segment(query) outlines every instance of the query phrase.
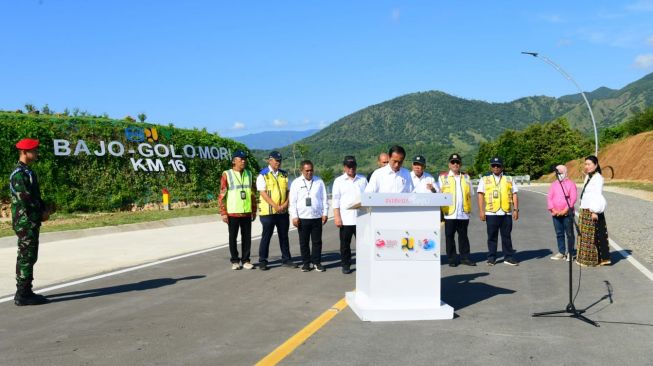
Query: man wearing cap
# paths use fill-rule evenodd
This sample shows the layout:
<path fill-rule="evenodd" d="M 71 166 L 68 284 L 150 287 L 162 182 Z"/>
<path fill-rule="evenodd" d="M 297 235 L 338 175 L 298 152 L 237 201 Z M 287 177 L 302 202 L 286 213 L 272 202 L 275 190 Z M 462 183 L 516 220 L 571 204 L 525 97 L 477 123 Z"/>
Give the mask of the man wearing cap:
<path fill-rule="evenodd" d="M 389 163 L 389 155 L 384 152 L 378 155 L 377 162 L 378 168 L 381 168 L 385 166 Z M 367 182 L 369 182 L 373 173 L 374 172 L 370 172 L 367 176 L 366 178 Z"/>
<path fill-rule="evenodd" d="M 223 172 L 221 179 L 221 189 L 219 197 L 219 207 L 222 221 L 228 224 L 229 236 L 229 246 L 231 257 L 232 270 L 240 270 L 242 261 L 242 268 L 249 269 L 255 269 L 250 260 L 251 238 L 251 224 L 256 216 L 256 189 L 253 183 L 253 175 L 250 170 L 246 168 L 247 160 L 247 154 L 241 150 L 237 150 L 232 156 L 232 169 Z M 237 238 L 239 230 L 241 234 L 241 243 L 242 257 L 239 257 L 239 253 L 237 247 Z"/>
<path fill-rule="evenodd" d="M 503 175 L 503 163 L 501 157 L 494 157 L 490 159 L 491 173 L 480 180 L 477 188 L 478 196 L 479 212 L 481 221 L 486 221 L 488 238 L 487 243 L 488 249 L 487 264 L 491 266 L 495 265 L 498 240 L 498 235 L 500 231 L 503 251 L 504 253 L 504 263 L 514 266 L 518 266 L 518 261 L 514 257 L 515 250 L 513 248 L 511 238 L 512 224 L 513 220 L 517 221 L 519 216 L 518 199 L 517 194 L 518 190 L 511 177 Z"/>
<path fill-rule="evenodd" d="M 434 193 L 438 192 L 438 187 L 433 176 L 425 171 L 426 165 L 426 161 L 424 156 L 420 155 L 416 155 L 413 159 L 412 167 L 412 171 L 410 173 L 412 182 L 414 186 L 413 192 L 418 193 Z"/>
<path fill-rule="evenodd" d="M 334 212 L 334 221 L 339 230 L 342 273 L 347 274 L 351 273 L 351 241 L 356 232 L 357 209 L 350 209 L 351 206 L 361 201 L 361 193 L 364 192 L 367 182 L 366 178 L 362 175 L 356 173 L 357 169 L 357 163 L 354 156 L 345 156 L 343 163 L 343 174 L 334 180 L 332 188 L 332 201 Z"/>
<path fill-rule="evenodd" d="M 321 263 L 322 241 L 322 226 L 326 224 L 328 217 L 328 205 L 326 188 L 324 182 L 318 177 L 314 175 L 314 170 L 313 163 L 309 160 L 304 160 L 300 164 L 302 176 L 295 179 L 291 184 L 289 196 L 289 209 L 290 217 L 294 226 L 298 228 L 300 246 L 303 264 L 301 268 L 301 272 L 308 272 L 312 269 L 311 264 L 319 272 L 324 272 L 325 270 Z M 312 244 L 312 249 L 309 245 L 309 239 Z"/>
<path fill-rule="evenodd" d="M 374 171 L 369 182 L 365 189 L 365 192 L 374 193 L 411 193 L 414 189 L 412 179 L 409 171 L 402 166 L 406 153 L 403 147 L 395 145 L 390 148 L 388 155 L 389 157 L 389 164 Z"/>
<path fill-rule="evenodd" d="M 289 189 L 287 172 L 280 169 L 282 158 L 281 154 L 277 151 L 272 151 L 269 155 L 267 167 L 261 170 L 256 182 L 257 188 L 260 194 L 260 200 L 258 208 L 260 220 L 262 225 L 262 232 L 259 250 L 259 269 L 264 270 L 268 270 L 268 258 L 270 239 L 276 226 L 282 257 L 282 264 L 287 267 L 292 268 L 297 268 L 292 259 L 289 248 L 288 231 L 289 231 L 288 198 Z"/>
<path fill-rule="evenodd" d="M 472 189 L 471 180 L 469 176 L 461 171 L 462 161 L 459 154 L 455 153 L 449 156 L 449 171 L 441 173 L 439 177 L 439 185 L 442 193 L 448 193 L 452 195 L 453 200 L 452 205 L 440 207 L 444 216 L 445 224 L 446 252 L 450 267 L 455 267 L 460 263 L 471 266 L 477 266 L 469 257 L 470 253 L 470 246 L 468 235 L 469 216 L 472 208 Z M 459 247 L 460 258 L 456 250 L 455 234 L 458 233 Z"/>
<path fill-rule="evenodd" d="M 43 296 L 34 294 L 32 290 L 33 274 L 33 269 L 38 257 L 40 227 L 42 222 L 48 219 L 49 215 L 41 197 L 38 179 L 35 173 L 30 169 L 29 165 L 38 159 L 38 151 L 39 141 L 34 139 L 22 139 L 15 146 L 19 151 L 19 161 L 9 178 L 11 195 L 12 227 L 17 236 L 18 251 L 16 267 L 16 283 L 17 289 L 14 300 L 16 306 L 45 304 L 49 301 Z"/>

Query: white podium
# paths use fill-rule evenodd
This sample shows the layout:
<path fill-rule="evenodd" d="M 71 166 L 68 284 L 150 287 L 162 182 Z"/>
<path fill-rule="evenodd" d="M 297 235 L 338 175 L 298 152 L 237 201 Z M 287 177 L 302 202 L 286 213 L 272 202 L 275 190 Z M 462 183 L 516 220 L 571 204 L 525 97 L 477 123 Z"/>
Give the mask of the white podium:
<path fill-rule="evenodd" d="M 363 193 L 357 219 L 356 246 L 356 291 L 346 293 L 346 302 L 360 319 L 366 321 L 395 321 L 449 319 L 453 319 L 453 308 L 441 301 L 440 292 L 441 283 L 440 252 L 440 206 L 451 205 L 452 199 L 451 194 L 429 193 L 402 193 L 398 194 L 376 193 Z"/>

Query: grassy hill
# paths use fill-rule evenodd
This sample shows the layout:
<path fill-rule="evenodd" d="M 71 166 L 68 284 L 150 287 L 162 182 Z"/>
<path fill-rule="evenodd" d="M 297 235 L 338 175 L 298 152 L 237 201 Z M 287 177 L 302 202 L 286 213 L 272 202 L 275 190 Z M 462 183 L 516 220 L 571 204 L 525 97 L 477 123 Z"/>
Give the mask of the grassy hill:
<path fill-rule="evenodd" d="M 341 158 L 347 154 L 355 154 L 359 161 L 359 171 L 372 170 L 377 154 L 395 143 L 403 145 L 408 150 L 408 155 L 423 154 L 429 163 L 429 171 L 445 167 L 445 158 L 453 151 L 461 153 L 465 164 L 470 165 L 480 143 L 495 138 L 508 129 L 520 130 L 534 123 L 551 121 L 559 117 L 566 117 L 572 127 L 587 133 L 592 131 L 589 115 L 580 95 L 572 95 L 556 98 L 541 96 L 526 97 L 505 103 L 491 103 L 460 98 L 438 91 L 428 91 L 409 94 L 365 108 L 342 118 L 321 131 L 297 142 L 309 146 L 309 151 L 305 157 L 312 159 L 321 168 L 339 171 Z M 618 90 L 603 87 L 587 94 L 592 106 L 599 128 L 616 125 L 653 104 L 653 73 Z M 280 149 L 287 156 L 292 156 L 291 146 Z"/>

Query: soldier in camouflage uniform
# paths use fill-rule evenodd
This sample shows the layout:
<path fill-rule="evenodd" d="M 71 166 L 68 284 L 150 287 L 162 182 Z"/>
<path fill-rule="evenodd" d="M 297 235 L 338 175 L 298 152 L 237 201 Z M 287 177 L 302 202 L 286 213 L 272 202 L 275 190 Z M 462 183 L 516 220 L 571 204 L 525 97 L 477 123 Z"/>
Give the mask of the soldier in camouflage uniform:
<path fill-rule="evenodd" d="M 42 221 L 47 220 L 48 216 L 44 203 L 41 198 L 39 184 L 36 174 L 30 169 L 29 164 L 37 160 L 39 141 L 32 139 L 23 139 L 17 143 L 16 147 L 19 151 L 19 161 L 9 180 L 11 193 L 12 207 L 12 227 L 18 238 L 18 252 L 16 270 L 17 291 L 14 298 L 15 304 L 19 306 L 44 304 L 49 301 L 45 298 L 32 292 L 33 268 L 38 256 L 39 238 L 39 232 Z"/>

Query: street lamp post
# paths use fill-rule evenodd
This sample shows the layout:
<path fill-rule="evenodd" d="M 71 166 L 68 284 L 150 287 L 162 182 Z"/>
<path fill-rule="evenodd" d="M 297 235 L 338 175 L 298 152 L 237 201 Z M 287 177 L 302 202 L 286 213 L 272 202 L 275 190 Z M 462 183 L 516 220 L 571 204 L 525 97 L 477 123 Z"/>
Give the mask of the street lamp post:
<path fill-rule="evenodd" d="M 592 111 L 591 106 L 585 94 L 580 86 L 573 78 L 573 77 L 564 70 L 558 65 L 554 62 L 545 56 L 541 55 L 536 52 L 520 52 L 523 54 L 532 56 L 540 59 L 548 64 L 554 68 L 568 80 L 572 82 L 576 87 L 580 93 L 584 100 L 589 112 L 592 122 L 594 130 L 595 148 L 595 156 L 598 156 L 599 145 L 598 140 L 598 134 L 595 119 Z"/>

